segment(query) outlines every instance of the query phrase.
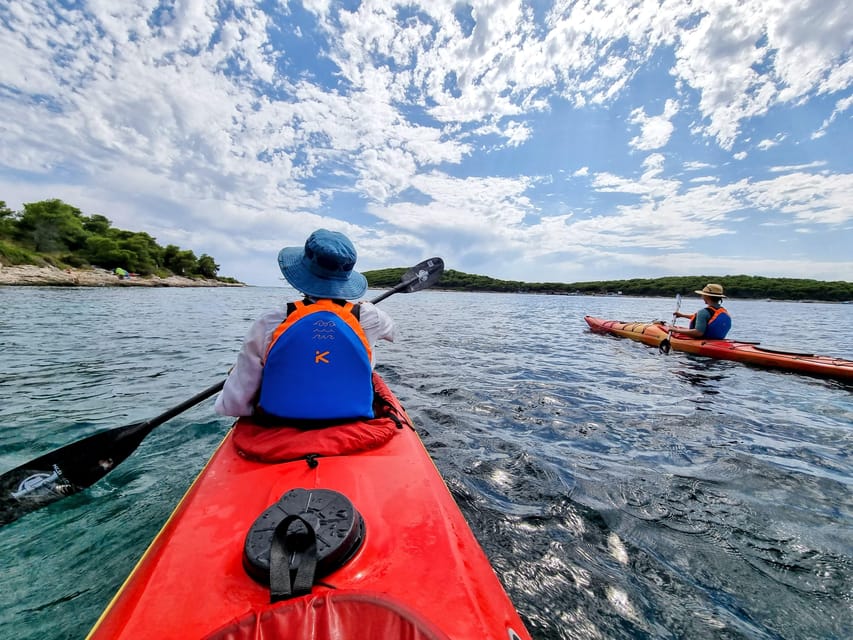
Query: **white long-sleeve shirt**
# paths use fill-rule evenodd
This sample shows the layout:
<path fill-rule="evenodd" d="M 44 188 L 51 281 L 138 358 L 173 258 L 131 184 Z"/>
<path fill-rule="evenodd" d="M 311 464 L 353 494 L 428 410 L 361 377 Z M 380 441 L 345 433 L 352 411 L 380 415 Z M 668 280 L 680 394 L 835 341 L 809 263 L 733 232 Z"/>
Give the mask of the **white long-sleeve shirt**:
<path fill-rule="evenodd" d="M 267 312 L 254 322 L 245 338 L 237 359 L 215 403 L 215 410 L 218 414 L 237 417 L 252 415 L 256 396 L 260 386 L 262 376 L 264 359 L 274 331 L 286 317 L 286 309 L 276 309 Z M 389 315 L 369 302 L 361 302 L 359 320 L 372 351 L 379 338 L 394 342 L 394 323 Z M 375 365 L 375 355 L 372 361 Z"/>

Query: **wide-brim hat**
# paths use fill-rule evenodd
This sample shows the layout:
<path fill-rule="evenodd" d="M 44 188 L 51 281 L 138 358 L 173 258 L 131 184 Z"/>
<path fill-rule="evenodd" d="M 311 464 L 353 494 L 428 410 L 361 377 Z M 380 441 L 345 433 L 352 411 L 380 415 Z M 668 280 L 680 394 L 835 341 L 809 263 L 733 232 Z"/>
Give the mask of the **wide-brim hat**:
<path fill-rule="evenodd" d="M 287 281 L 302 293 L 315 298 L 354 299 L 361 297 L 367 289 L 367 279 L 354 269 L 357 258 L 356 250 L 348 238 L 341 233 L 319 228 L 309 236 L 303 247 L 285 247 L 278 253 L 278 262 L 282 273 Z"/>
<path fill-rule="evenodd" d="M 724 298 L 724 291 L 722 286 L 718 284 L 713 283 L 709 283 L 701 290 L 695 290 L 694 293 L 704 296 L 715 297 L 720 298 Z"/>

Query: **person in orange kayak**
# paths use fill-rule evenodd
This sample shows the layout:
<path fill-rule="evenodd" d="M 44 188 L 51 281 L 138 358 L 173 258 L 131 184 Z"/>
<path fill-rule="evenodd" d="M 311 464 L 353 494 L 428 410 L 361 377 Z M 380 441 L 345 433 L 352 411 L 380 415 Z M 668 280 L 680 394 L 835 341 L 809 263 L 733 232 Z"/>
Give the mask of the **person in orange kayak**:
<path fill-rule="evenodd" d="M 730 330 L 732 323 L 729 313 L 722 305 L 722 300 L 725 296 L 723 288 L 720 284 L 709 283 L 701 290 L 696 290 L 695 293 L 699 294 L 707 306 L 693 314 L 686 314 L 676 311 L 673 315 L 677 318 L 690 318 L 690 325 L 687 329 L 673 325 L 671 329 L 683 336 L 698 338 L 715 339 L 723 339 Z"/>
<path fill-rule="evenodd" d="M 216 413 L 235 417 L 253 415 L 268 419 L 287 421 L 324 422 L 341 421 L 352 418 L 372 418 L 373 389 L 372 385 L 373 347 L 379 339 L 394 341 L 394 323 L 388 314 L 369 302 L 348 303 L 362 296 L 367 288 L 366 277 L 354 270 L 357 254 L 352 242 L 342 233 L 319 228 L 309 236 L 303 247 L 285 247 L 278 255 L 279 266 L 287 282 L 304 295 L 302 300 L 288 303 L 286 308 L 268 311 L 254 322 L 245 338 L 238 357 L 215 404 Z"/>

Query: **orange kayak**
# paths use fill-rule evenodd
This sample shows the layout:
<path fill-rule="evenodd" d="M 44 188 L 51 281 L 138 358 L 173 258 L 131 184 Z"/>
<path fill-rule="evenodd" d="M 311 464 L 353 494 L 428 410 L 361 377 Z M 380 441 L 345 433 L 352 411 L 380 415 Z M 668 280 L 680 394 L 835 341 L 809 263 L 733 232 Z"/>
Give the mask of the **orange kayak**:
<path fill-rule="evenodd" d="M 376 394 L 383 399 L 374 420 L 307 431 L 289 427 L 265 427 L 241 418 L 225 438 L 89 634 L 89 640 L 283 639 L 400 638 L 415 640 L 522 640 L 530 637 L 494 571 L 416 433 L 407 414 L 379 376 L 375 375 Z"/>
<path fill-rule="evenodd" d="M 674 333 L 669 340 L 671 349 L 706 357 L 736 361 L 751 365 L 853 382 L 853 361 L 833 357 L 773 349 L 755 343 L 730 340 L 711 340 L 691 338 Z M 668 337 L 668 331 L 659 323 L 626 322 L 586 316 L 585 320 L 593 332 L 629 338 L 658 348 Z"/>

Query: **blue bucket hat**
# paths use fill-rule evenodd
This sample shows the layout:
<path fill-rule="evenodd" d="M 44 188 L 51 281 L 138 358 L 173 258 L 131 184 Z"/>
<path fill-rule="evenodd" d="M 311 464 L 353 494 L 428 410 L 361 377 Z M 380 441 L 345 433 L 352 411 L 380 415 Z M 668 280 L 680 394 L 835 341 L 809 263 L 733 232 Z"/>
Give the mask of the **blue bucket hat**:
<path fill-rule="evenodd" d="M 362 296 L 367 288 L 367 280 L 361 273 L 354 271 L 357 255 L 355 248 L 345 235 L 324 229 L 318 229 L 311 234 L 306 241 L 304 247 L 285 247 L 279 252 L 278 260 L 281 271 L 287 281 L 295 288 L 307 295 L 315 298 L 356 299 Z"/>

